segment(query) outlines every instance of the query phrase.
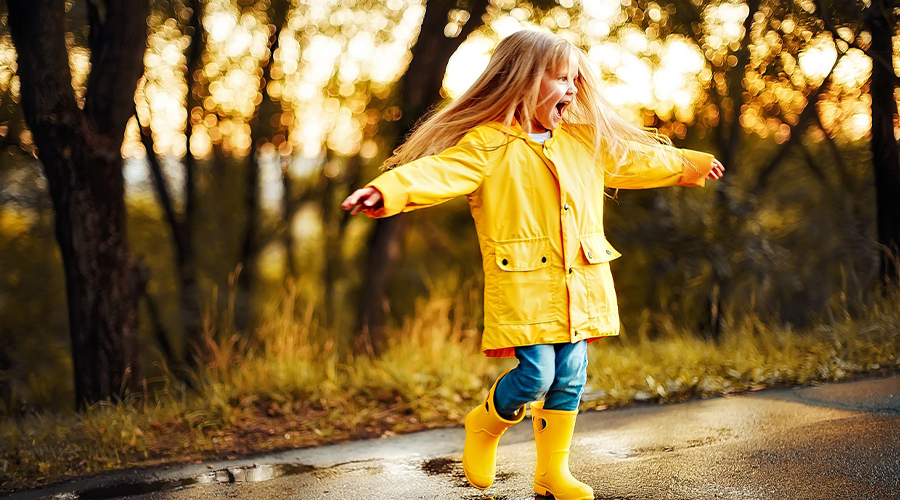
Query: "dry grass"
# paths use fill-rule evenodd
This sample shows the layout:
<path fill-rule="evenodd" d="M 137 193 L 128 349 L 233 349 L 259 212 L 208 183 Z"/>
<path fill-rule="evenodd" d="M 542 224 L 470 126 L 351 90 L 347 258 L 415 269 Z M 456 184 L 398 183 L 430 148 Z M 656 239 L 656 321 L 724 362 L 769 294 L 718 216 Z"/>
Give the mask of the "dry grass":
<path fill-rule="evenodd" d="M 780 386 L 845 380 L 861 374 L 900 369 L 900 309 L 887 301 L 872 307 L 865 318 L 820 326 L 812 330 L 796 331 L 788 327 L 764 325 L 755 317 L 745 317 L 717 342 L 704 340 L 689 332 L 677 329 L 662 318 L 664 334 L 650 342 L 638 332 L 638 338 L 612 342 L 590 351 L 589 378 L 586 406 L 620 405 L 634 401 L 655 401 L 666 402 Z"/>
<path fill-rule="evenodd" d="M 479 335 L 472 319 L 473 297 L 436 294 L 420 303 L 415 318 L 393 331 L 394 345 L 379 359 L 343 357 L 329 331 L 318 327 L 310 311 L 298 310 L 296 296 L 289 294 L 266 318 L 251 341 L 233 331 L 209 329 L 211 353 L 208 369 L 195 377 L 196 390 L 186 391 L 170 380 L 149 382 L 147 391 L 119 404 L 97 404 L 83 414 L 41 414 L 0 420 L 0 491 L 59 479 L 67 476 L 156 463 L 232 456 L 461 423 L 467 409 L 484 397 L 492 378 L 515 362 L 490 360 L 479 354 Z M 751 317 L 732 323 L 730 330 L 718 343 L 703 340 L 670 324 L 666 318 L 645 318 L 645 326 L 664 332 L 651 341 L 646 338 L 647 327 L 617 339 L 604 339 L 592 345 L 585 408 L 617 406 L 636 401 L 668 401 L 782 385 L 841 380 L 863 372 L 900 369 L 900 311 L 888 301 L 870 308 L 865 317 L 800 332 L 781 327 L 770 327 Z"/>

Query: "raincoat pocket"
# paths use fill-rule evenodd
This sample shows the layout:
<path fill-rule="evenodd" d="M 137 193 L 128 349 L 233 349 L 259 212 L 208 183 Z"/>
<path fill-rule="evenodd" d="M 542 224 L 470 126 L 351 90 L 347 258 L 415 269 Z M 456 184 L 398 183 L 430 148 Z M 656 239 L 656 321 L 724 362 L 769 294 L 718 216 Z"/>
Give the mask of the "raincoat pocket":
<path fill-rule="evenodd" d="M 496 297 L 488 297 L 488 300 L 496 300 L 499 324 L 533 324 L 546 322 L 554 320 L 553 300 L 557 299 L 556 294 L 557 285 L 551 270 L 551 248 L 549 236 L 535 239 L 521 240 L 499 241 L 495 244 L 495 262 L 498 269 L 496 282 L 497 286 L 493 291 Z"/>
<path fill-rule="evenodd" d="M 586 261 L 590 264 L 596 264 L 605 263 L 615 259 L 622 255 L 611 246 L 602 234 L 582 235 L 581 242 L 582 251 Z"/>
<path fill-rule="evenodd" d="M 618 311 L 616 295 L 608 262 L 622 256 L 608 242 L 602 234 L 582 235 L 581 242 L 582 255 L 585 261 L 584 269 L 586 281 L 587 292 L 588 314 L 590 318 L 601 318 Z"/>
<path fill-rule="evenodd" d="M 534 239 L 496 242 L 495 253 L 495 260 L 499 268 L 505 271 L 532 271 L 550 267 L 550 242 L 549 237 Z"/>

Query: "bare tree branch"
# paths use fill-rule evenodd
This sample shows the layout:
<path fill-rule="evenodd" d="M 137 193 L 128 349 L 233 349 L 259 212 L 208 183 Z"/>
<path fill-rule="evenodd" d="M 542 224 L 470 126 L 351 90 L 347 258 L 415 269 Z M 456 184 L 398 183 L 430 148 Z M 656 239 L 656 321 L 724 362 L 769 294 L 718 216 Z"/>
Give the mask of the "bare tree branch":
<path fill-rule="evenodd" d="M 823 170 L 818 164 L 807 146 L 802 141 L 798 141 L 797 146 L 804 158 L 806 166 L 807 166 L 816 178 L 818 178 L 827 189 L 832 192 L 836 191 L 836 188 L 829 182 L 828 177 Z"/>
<path fill-rule="evenodd" d="M 159 160 L 155 152 L 154 143 L 151 131 L 142 124 L 136 108 L 134 109 L 134 115 L 137 122 L 141 141 L 146 151 L 146 156 L 150 169 L 158 197 L 167 221 L 171 229 L 177 253 L 182 254 L 184 250 L 184 242 L 182 237 L 181 224 L 179 220 L 170 194 L 170 190 L 163 174 Z"/>
<path fill-rule="evenodd" d="M 799 139 L 798 130 L 803 130 L 809 120 L 818 113 L 816 108 L 816 104 L 820 96 L 825 89 L 833 74 L 835 68 L 841 59 L 847 53 L 841 53 L 834 61 L 819 87 L 812 93 L 807 96 L 807 103 L 800 115 L 796 123 L 790 126 L 790 137 L 788 141 L 782 145 L 776 154 L 760 171 L 749 192 L 751 196 L 758 196 L 768 183 L 770 178 L 781 164 L 786 157 L 789 150 Z"/>
<path fill-rule="evenodd" d="M 151 295 L 147 294 L 144 297 L 146 309 L 152 325 L 153 325 L 155 337 L 158 345 L 169 366 L 174 366 L 179 364 L 179 360 L 175 357 L 174 351 L 168 339 L 168 335 L 164 325 L 155 300 Z"/>
<path fill-rule="evenodd" d="M 842 153 L 833 138 L 823 125 L 820 114 L 816 113 L 815 116 L 816 121 L 815 126 L 821 130 L 825 138 L 825 141 L 837 166 L 841 184 L 847 186 L 852 186 L 855 184 L 848 169 Z"/>
<path fill-rule="evenodd" d="M 186 154 L 183 160 L 185 170 L 184 209 L 184 222 L 185 238 L 189 240 L 191 236 L 192 222 L 196 204 L 196 183 L 195 179 L 196 161 L 190 149 L 190 144 L 193 130 L 192 113 L 193 109 L 199 105 L 193 89 L 198 72 L 202 69 L 202 55 L 205 47 L 201 18 L 203 7 L 201 0 L 190 0 L 191 14 L 188 25 L 191 29 L 185 77 L 188 88 L 186 99 L 187 117 L 185 126 Z"/>
<path fill-rule="evenodd" d="M 871 51 L 865 49 L 858 44 L 858 40 L 859 28 L 854 32 L 854 36 L 849 40 L 843 38 L 840 34 L 829 11 L 826 3 L 822 0 L 813 0 L 816 6 L 816 10 L 822 14 L 818 17 L 822 20 L 825 27 L 830 33 L 835 41 L 840 40 L 848 44 L 848 49 L 843 51 L 836 44 L 836 48 L 839 52 L 844 53 L 851 48 L 855 48 L 861 51 L 871 58 L 873 62 L 881 65 L 886 69 L 893 80 L 895 86 L 900 85 L 900 79 L 894 71 L 893 65 L 893 61 Z M 890 17 L 890 13 L 886 12 L 882 12 L 886 19 Z M 870 7 L 866 10 L 874 8 Z"/>

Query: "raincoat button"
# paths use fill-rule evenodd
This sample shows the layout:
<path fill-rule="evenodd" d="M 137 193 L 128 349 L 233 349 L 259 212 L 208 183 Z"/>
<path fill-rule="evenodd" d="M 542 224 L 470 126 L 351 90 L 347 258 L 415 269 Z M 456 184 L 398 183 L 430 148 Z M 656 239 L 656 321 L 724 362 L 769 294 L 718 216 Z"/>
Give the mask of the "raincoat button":
<path fill-rule="evenodd" d="M 608 255 L 612 255 L 612 254 L 611 250 L 606 250 L 606 252 Z"/>
<path fill-rule="evenodd" d="M 507 259 L 503 259 L 502 262 L 503 265 L 507 265 L 508 264 L 508 260 Z"/>
<path fill-rule="evenodd" d="M 573 268 L 569 268 L 569 274 L 572 274 L 573 272 Z"/>
<path fill-rule="evenodd" d="M 569 206 L 566 202 L 563 207 L 565 210 L 569 210 Z"/>
<path fill-rule="evenodd" d="M 593 256 L 591 252 L 588 252 L 587 254 L 588 258 L 593 258 Z"/>
<path fill-rule="evenodd" d="M 541 261 L 542 263 L 546 263 L 547 259 L 546 257 L 542 257 Z"/>

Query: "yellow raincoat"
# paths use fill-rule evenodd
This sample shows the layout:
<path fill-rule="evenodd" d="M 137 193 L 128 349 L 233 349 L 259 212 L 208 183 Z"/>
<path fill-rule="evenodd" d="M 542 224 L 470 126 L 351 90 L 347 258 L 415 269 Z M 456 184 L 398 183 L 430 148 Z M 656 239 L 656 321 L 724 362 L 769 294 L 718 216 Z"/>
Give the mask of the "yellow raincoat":
<path fill-rule="evenodd" d="M 671 149 L 672 154 L 662 157 L 637 149 L 628 155 L 627 162 L 616 171 L 611 159 L 600 156 L 599 164 L 591 149 L 576 138 L 577 128 L 563 123 L 543 145 L 531 139 L 518 125 L 508 127 L 492 122 L 472 129 L 456 146 L 387 171 L 368 184 L 383 193 L 384 208 L 366 211 L 370 217 L 383 217 L 439 204 L 461 195 L 467 196 L 474 219 L 482 256 L 485 279 L 483 348 L 489 356 L 512 356 L 514 346 L 570 342 L 619 334 L 620 323 L 613 282 L 608 262 L 621 255 L 606 240 L 602 224 L 604 187 L 632 189 L 677 185 L 702 186 L 712 167 L 712 155 L 689 150 Z"/>

